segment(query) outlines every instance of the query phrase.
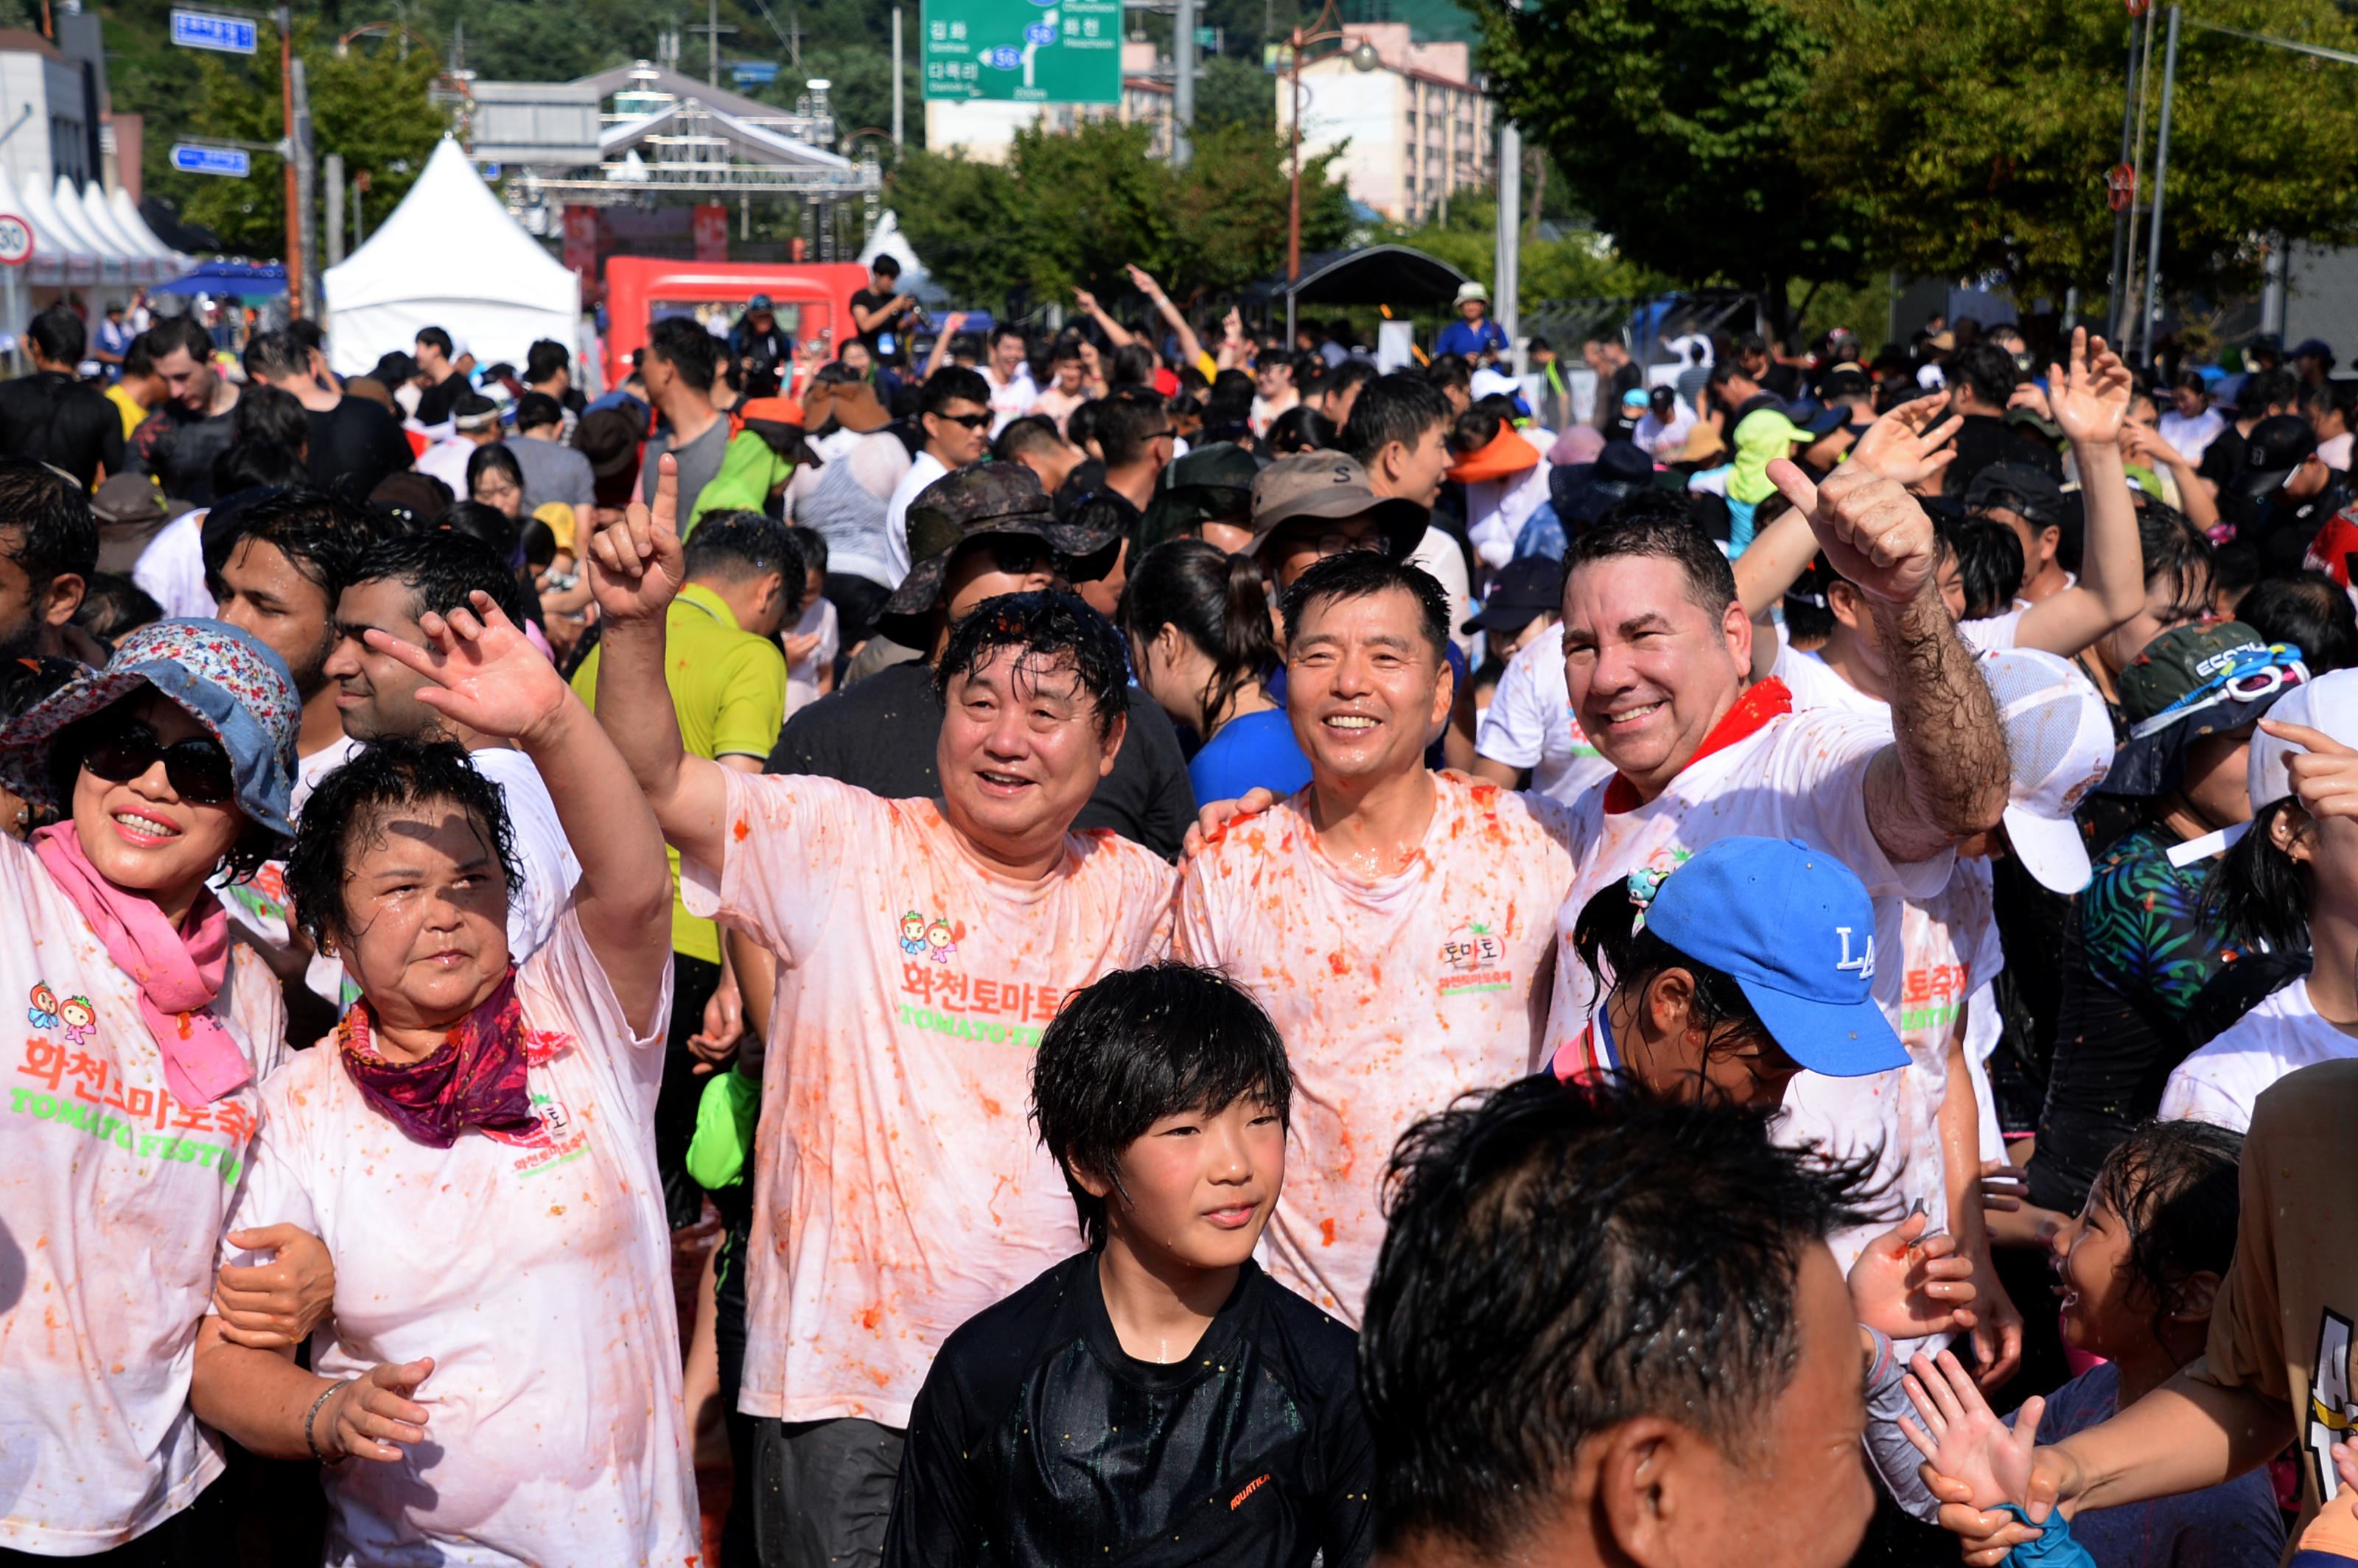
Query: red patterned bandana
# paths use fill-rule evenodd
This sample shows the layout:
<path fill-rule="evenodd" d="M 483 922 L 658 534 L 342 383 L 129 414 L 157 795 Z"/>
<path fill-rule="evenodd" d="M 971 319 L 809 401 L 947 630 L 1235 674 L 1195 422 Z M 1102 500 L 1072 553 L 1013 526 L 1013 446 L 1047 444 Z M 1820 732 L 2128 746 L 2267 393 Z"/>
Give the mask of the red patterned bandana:
<path fill-rule="evenodd" d="M 1779 680 L 1771 676 L 1752 685 L 1707 735 L 1682 769 L 1752 735 L 1776 718 L 1792 711 L 1790 690 Z M 1617 772 L 1607 782 L 1602 804 L 1606 814 L 1619 814 L 1633 810 L 1643 803 L 1628 777 Z"/>
<path fill-rule="evenodd" d="M 372 1045 L 373 1022 L 366 1000 L 355 1003 L 338 1026 L 339 1054 L 345 1069 L 366 1100 L 413 1141 L 431 1147 L 449 1148 L 470 1127 L 512 1137 L 528 1137 L 540 1131 L 540 1121 L 531 1109 L 526 1086 L 527 1051 L 513 966 L 496 990 L 448 1033 L 444 1044 L 416 1064 L 401 1065 L 385 1061 Z"/>

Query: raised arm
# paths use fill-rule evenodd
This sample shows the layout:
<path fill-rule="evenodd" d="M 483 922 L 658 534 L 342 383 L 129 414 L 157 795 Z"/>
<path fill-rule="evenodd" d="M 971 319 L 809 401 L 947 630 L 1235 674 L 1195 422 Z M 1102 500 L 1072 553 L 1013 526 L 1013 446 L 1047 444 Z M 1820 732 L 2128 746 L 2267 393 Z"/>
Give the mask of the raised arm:
<path fill-rule="evenodd" d="M 963 330 L 967 318 L 964 312 L 953 312 L 946 317 L 925 362 L 920 380 L 929 380 L 946 360 L 953 336 Z"/>
<path fill-rule="evenodd" d="M 1887 856 L 1900 863 L 1931 859 L 1959 839 L 1996 827 L 2007 800 L 2007 756 L 1993 698 L 1937 589 L 1934 528 L 1920 503 L 1898 484 L 1859 465 L 1847 465 L 1817 487 L 1792 463 L 1772 462 L 1768 476 L 1811 523 L 1833 568 L 1866 596 L 1890 674 L 1894 744 L 1874 759 L 1866 780 L 1866 823 Z"/>
<path fill-rule="evenodd" d="M 1076 287 L 1073 290 L 1077 305 L 1099 325 L 1112 348 L 1118 350 L 1128 346 L 1135 341 L 1134 336 L 1105 311 L 1093 293 L 1086 289 Z"/>
<path fill-rule="evenodd" d="M 882 305 L 872 308 L 852 305 L 850 310 L 858 333 L 866 334 L 898 317 L 913 300 L 911 295 L 898 294 Z"/>
<path fill-rule="evenodd" d="M 1192 327 L 1166 293 L 1145 270 L 1131 264 L 1127 270 L 1133 283 L 1156 308 L 1163 319 L 1172 329 L 1178 341 L 1183 364 L 1195 367 L 1205 356 L 1203 345 Z"/>
<path fill-rule="evenodd" d="M 418 700 L 467 728 L 515 741 L 540 774 L 581 871 L 573 896 L 576 916 L 626 1016 L 636 1028 L 650 1020 L 661 995 L 668 954 L 644 934 L 663 923 L 670 903 L 670 876 L 657 822 L 612 741 L 548 661 L 507 620 L 487 594 L 477 592 L 474 610 L 421 616 L 423 648 L 372 628 L 368 644 L 426 677 Z"/>
<path fill-rule="evenodd" d="M 2071 440 L 2085 507 L 2086 531 L 2080 583 L 2034 605 L 2025 612 L 2016 630 L 2017 645 L 2071 657 L 2136 614 L 2144 603 L 2143 563 L 2136 511 L 2126 481 L 2119 438 L 2134 384 L 2128 371 L 2100 338 L 2091 341 L 2082 328 L 2074 331 L 2069 368 L 2050 365 L 2048 404 L 2051 416 Z"/>
<path fill-rule="evenodd" d="M 676 525 L 677 486 L 676 464 L 668 453 L 660 459 L 654 506 L 635 501 L 592 536 L 585 560 L 604 627 L 597 687 L 598 719 L 616 747 L 661 827 L 662 836 L 685 857 L 716 870 L 722 864 L 725 774 L 718 763 L 686 752 L 664 672 L 667 608 L 685 582 L 684 554 Z"/>
<path fill-rule="evenodd" d="M 2166 469 L 2178 488 L 2180 509 L 2194 525 L 2207 533 L 2218 524 L 2221 516 L 2212 485 L 2201 476 L 2196 468 L 2151 426 L 2124 425 L 2120 435 L 2124 460 L 2141 460 L 2158 469 Z"/>

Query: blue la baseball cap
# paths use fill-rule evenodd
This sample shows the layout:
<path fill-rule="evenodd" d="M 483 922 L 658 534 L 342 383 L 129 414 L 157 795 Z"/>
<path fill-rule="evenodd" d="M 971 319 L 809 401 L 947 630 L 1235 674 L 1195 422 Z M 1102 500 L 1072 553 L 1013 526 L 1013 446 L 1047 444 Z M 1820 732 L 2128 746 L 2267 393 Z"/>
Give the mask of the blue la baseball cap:
<path fill-rule="evenodd" d="M 1872 994 L 1876 960 L 1874 908 L 1857 875 L 1832 855 L 1793 840 L 1735 836 L 1705 846 L 1661 881 L 1645 914 L 1645 926 L 1671 946 L 1734 978 L 1775 1042 L 1802 1067 L 1832 1077 L 1862 1076 L 1906 1065 L 1909 1056 Z"/>

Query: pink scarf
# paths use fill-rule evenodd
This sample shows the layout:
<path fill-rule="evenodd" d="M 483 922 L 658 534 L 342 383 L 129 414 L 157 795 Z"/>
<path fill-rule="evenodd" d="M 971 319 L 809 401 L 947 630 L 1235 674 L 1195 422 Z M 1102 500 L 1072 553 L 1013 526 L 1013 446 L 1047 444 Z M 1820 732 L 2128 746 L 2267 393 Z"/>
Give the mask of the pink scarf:
<path fill-rule="evenodd" d="M 252 1078 L 252 1068 L 238 1043 L 209 1009 L 220 992 L 227 968 L 228 923 L 226 913 L 209 890 L 201 892 L 178 931 L 152 900 L 106 881 L 85 855 L 70 821 L 43 827 L 33 836 L 32 843 L 46 871 L 99 936 L 109 957 L 138 987 L 141 1015 L 160 1051 L 168 1089 L 183 1106 L 207 1105 L 236 1090 Z"/>

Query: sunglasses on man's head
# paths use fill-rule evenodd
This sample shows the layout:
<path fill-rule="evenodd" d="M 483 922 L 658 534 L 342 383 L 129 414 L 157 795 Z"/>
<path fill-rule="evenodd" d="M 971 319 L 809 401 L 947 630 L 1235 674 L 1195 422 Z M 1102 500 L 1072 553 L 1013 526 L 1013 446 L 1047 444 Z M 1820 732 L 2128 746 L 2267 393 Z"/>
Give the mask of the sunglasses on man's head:
<path fill-rule="evenodd" d="M 165 764 L 168 782 L 178 795 L 188 804 L 213 806 L 230 802 L 235 795 L 235 778 L 230 757 L 218 741 L 207 737 L 190 737 L 165 747 L 153 729 L 145 723 L 132 719 L 101 734 L 84 752 L 81 766 L 96 778 L 117 784 L 143 777 L 160 759 Z"/>

